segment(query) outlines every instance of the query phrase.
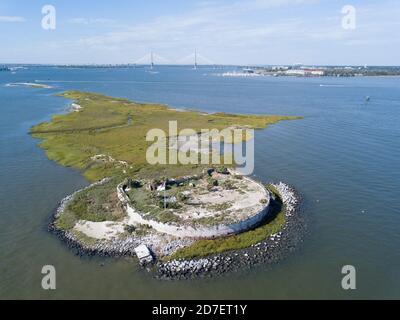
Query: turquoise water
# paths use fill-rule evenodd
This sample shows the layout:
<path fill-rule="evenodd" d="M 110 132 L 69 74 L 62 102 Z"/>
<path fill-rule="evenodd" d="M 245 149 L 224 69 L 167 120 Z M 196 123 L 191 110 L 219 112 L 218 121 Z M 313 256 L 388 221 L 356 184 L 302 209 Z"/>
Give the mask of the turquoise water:
<path fill-rule="evenodd" d="M 212 298 L 400 298 L 400 205 L 400 78 L 231 78 L 214 76 L 216 70 L 203 68 L 196 70 L 180 67 L 158 67 L 158 74 L 147 73 L 145 69 L 63 69 L 40 67 L 20 70 L 15 74 L 0 71 L 0 298 Z M 159 282 L 138 268 L 135 260 L 128 259 L 78 258 L 56 238 L 45 231 L 48 218 L 62 197 L 87 184 L 76 170 L 62 167 L 50 161 L 27 133 L 32 125 L 50 118 L 52 114 L 63 112 L 70 102 L 51 94 L 69 89 L 92 91 L 142 101 L 159 102 L 182 108 L 192 108 L 211 112 L 218 111 L 237 113 L 296 115 L 305 116 L 304 120 L 283 122 L 257 132 L 255 146 L 255 176 L 265 181 L 282 180 L 295 186 L 304 198 L 303 209 L 308 218 L 308 235 L 297 251 L 281 262 L 244 273 L 234 273 L 218 279 L 174 282 Z M 55 265 L 57 272 L 57 290 L 49 292 L 41 289 L 41 267 L 48 264 Z M 341 267 L 348 264 L 355 265 L 357 272 L 357 289 L 352 291 L 341 290 Z M 24 87 L 5 87 L 9 82 L 31 82 L 36 80 L 51 85 L 53 89 L 35 89 Z M 370 96 L 371 100 L 367 103 L 364 96 Z"/>

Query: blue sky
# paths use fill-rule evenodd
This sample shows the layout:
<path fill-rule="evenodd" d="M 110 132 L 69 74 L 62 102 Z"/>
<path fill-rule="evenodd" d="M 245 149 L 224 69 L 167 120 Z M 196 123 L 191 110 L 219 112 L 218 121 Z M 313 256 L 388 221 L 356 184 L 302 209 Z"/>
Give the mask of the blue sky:
<path fill-rule="evenodd" d="M 400 0 L 348 0 L 344 1 L 338 0 L 205 0 L 199 1 L 179 0 L 115 1 L 97 0 L 64 1 L 56 0 L 41 1 L 33 0 L 0 0 L 0 63 L 123 63 L 148 62 L 148 52 L 154 51 L 156 63 L 191 63 L 195 47 L 199 53 L 200 62 L 231 64 L 290 64 L 294 63 L 319 64 L 400 65 Z M 41 10 L 45 4 L 52 4 L 56 10 L 56 30 L 43 30 L 41 26 L 42 15 Z M 356 28 L 348 31 L 342 27 L 342 8 L 346 5 L 352 5 L 356 10 Z"/>

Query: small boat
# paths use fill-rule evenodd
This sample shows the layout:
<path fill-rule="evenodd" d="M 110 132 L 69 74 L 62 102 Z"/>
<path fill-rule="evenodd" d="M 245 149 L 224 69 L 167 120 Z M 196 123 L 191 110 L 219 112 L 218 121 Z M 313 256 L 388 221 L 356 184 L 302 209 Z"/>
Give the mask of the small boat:
<path fill-rule="evenodd" d="M 365 99 L 366 102 L 370 101 L 370 96 L 366 96 Z"/>

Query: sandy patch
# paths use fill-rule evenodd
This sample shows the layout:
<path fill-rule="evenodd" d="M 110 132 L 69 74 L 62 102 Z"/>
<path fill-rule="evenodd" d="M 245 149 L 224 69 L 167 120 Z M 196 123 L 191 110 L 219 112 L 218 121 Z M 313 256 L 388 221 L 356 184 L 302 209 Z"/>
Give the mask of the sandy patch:
<path fill-rule="evenodd" d="M 90 237 L 96 239 L 105 239 L 110 240 L 116 237 L 120 234 L 124 232 L 124 224 L 120 222 L 112 222 L 108 221 L 102 222 L 79 221 L 74 225 L 74 230 L 81 232 Z"/>

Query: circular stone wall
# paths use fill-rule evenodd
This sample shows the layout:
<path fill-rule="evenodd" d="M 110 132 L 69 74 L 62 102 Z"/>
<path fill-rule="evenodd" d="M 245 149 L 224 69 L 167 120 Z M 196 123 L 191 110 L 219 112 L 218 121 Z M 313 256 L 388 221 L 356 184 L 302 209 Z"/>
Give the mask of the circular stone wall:
<path fill-rule="evenodd" d="M 263 185 L 247 177 L 243 177 L 244 181 L 257 188 L 258 197 L 253 200 L 259 203 L 251 203 L 251 197 L 247 195 L 248 208 L 244 207 L 240 207 L 238 211 L 242 211 L 239 219 L 231 223 L 220 223 L 204 226 L 192 226 L 183 224 L 171 223 L 164 223 L 151 219 L 145 218 L 142 213 L 138 211 L 132 206 L 128 197 L 123 188 L 122 184 L 118 186 L 117 190 L 119 199 L 123 204 L 126 210 L 128 217 L 126 222 L 129 224 L 140 224 L 150 226 L 159 232 L 183 238 L 209 239 L 241 233 L 255 227 L 265 219 L 269 215 L 270 201 L 270 194 Z M 265 201 L 260 202 L 260 193 Z"/>

